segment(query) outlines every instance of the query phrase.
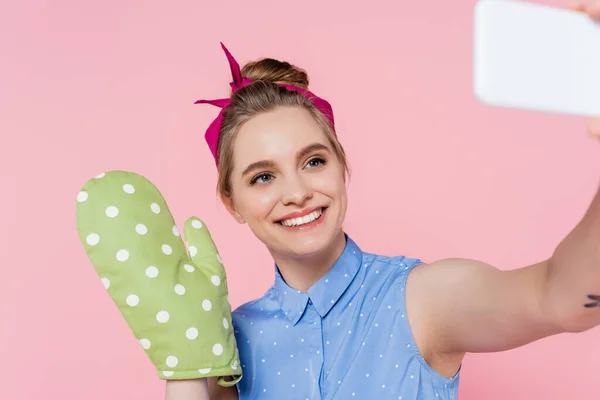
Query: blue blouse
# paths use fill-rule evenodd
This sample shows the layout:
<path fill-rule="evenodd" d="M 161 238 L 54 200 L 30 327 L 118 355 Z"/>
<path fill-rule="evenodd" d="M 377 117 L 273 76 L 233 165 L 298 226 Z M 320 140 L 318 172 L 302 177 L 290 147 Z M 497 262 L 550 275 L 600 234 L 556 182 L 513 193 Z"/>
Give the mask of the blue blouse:
<path fill-rule="evenodd" d="M 405 289 L 408 273 L 422 261 L 401 256 L 389 257 L 365 253 L 346 235 L 347 242 L 345 249 L 330 271 L 305 293 L 289 288 L 275 267 L 276 276 L 274 284 L 263 297 L 243 305 L 233 312 L 233 323 L 244 375 L 237 386 L 240 400 L 261 399 L 293 400 L 342 399 L 457 400 L 459 374 L 450 379 L 443 378 L 428 366 L 417 348 L 406 317 L 405 300 Z"/>

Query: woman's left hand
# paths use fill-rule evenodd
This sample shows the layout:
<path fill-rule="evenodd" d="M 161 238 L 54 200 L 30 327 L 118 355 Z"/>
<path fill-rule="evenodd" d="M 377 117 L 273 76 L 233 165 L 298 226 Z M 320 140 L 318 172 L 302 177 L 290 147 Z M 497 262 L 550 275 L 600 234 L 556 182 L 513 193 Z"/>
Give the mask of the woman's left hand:
<path fill-rule="evenodd" d="M 591 0 L 589 1 L 577 1 L 568 5 L 566 8 L 576 11 L 587 13 L 590 17 L 600 22 L 600 0 Z M 596 138 L 600 141 L 600 116 L 589 119 L 588 125 L 588 133 Z"/>

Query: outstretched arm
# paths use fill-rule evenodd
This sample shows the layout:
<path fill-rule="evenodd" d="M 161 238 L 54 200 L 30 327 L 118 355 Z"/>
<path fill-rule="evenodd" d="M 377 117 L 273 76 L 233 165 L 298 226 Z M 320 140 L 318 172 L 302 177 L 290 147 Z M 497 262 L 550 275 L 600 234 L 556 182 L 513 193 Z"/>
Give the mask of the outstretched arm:
<path fill-rule="evenodd" d="M 547 336 L 567 332 L 581 332 L 600 325 L 600 189 L 581 220 L 561 242 L 549 258 L 536 264 L 514 270 L 504 271 L 479 261 L 460 259 L 448 259 L 420 266 L 410 275 L 407 296 L 408 316 L 413 326 L 418 345 L 431 360 L 451 360 L 450 364 L 456 367 L 466 352 L 491 352 L 512 349 Z M 589 133 L 600 138 L 600 118 L 589 122 Z M 579 10 L 588 12 L 592 17 L 600 19 L 600 9 L 589 6 L 574 6 Z"/>
<path fill-rule="evenodd" d="M 553 254 L 548 260 L 519 269 L 503 271 L 492 266 L 478 261 L 461 259 L 447 259 L 417 267 L 409 276 L 407 291 L 408 318 L 413 328 L 419 347 L 433 364 L 441 359 L 449 360 L 451 373 L 456 371 L 464 353 L 496 352 L 512 349 L 551 335 L 568 332 L 581 332 L 600 325 L 600 190 L 585 215 L 580 222 L 557 247 Z"/>

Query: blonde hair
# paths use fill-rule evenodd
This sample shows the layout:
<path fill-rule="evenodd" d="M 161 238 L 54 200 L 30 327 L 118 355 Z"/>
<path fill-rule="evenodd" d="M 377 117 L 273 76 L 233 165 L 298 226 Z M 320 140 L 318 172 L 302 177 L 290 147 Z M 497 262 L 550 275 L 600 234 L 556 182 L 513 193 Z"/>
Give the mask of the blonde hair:
<path fill-rule="evenodd" d="M 251 118 L 261 113 L 271 111 L 279 106 L 289 106 L 302 107 L 309 111 L 323 131 L 335 154 L 348 174 L 349 170 L 345 152 L 334 130 L 326 116 L 322 113 L 301 93 L 278 86 L 278 84 L 286 84 L 308 89 L 309 83 L 308 75 L 304 70 L 289 63 L 269 58 L 268 58 L 246 64 L 242 69 L 242 76 L 252 79 L 253 83 L 240 89 L 233 94 L 231 100 L 231 105 L 224 111 L 217 151 L 219 161 L 217 190 L 223 199 L 232 197 L 231 176 L 234 166 L 233 145 L 238 132 L 242 125 Z"/>

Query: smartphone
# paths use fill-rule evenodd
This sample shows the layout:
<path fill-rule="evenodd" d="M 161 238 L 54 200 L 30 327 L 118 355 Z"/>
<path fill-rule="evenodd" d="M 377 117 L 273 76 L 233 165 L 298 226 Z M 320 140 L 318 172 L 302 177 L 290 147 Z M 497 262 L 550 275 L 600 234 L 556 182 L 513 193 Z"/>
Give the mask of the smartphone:
<path fill-rule="evenodd" d="M 485 105 L 581 116 L 600 116 L 600 24 L 584 13 L 518 0 L 477 0 L 474 11 L 474 44 L 473 53 L 474 60 L 473 80 L 475 96 Z"/>

